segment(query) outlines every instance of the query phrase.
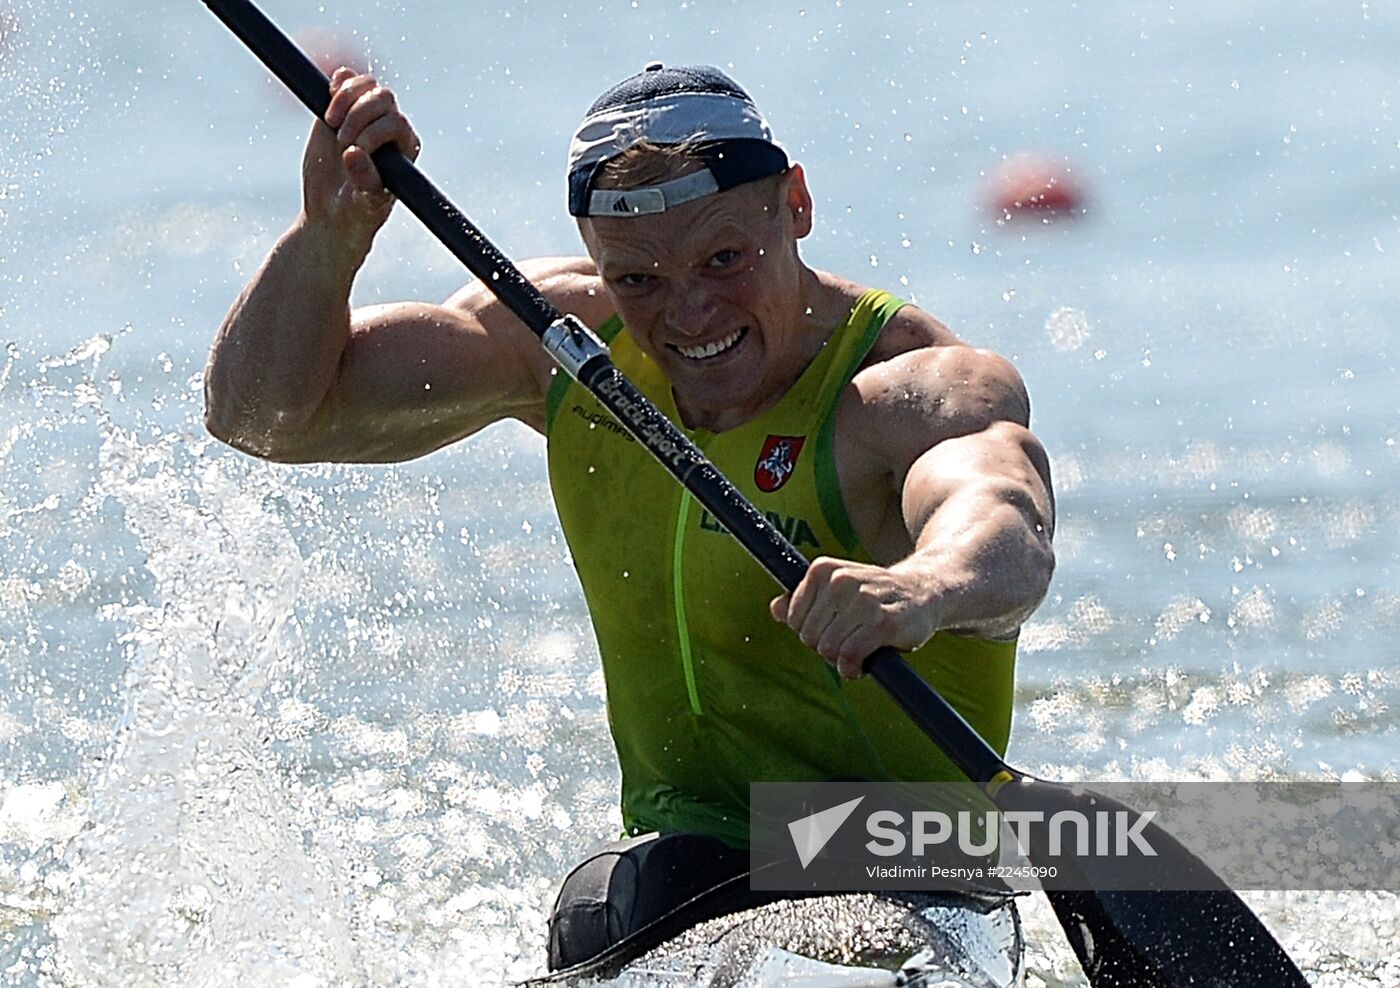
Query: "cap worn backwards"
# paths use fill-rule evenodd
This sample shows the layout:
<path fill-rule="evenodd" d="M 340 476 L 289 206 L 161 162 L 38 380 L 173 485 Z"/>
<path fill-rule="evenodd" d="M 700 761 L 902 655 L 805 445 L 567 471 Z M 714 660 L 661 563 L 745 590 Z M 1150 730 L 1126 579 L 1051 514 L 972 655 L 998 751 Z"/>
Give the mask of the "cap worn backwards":
<path fill-rule="evenodd" d="M 634 216 L 662 212 L 671 207 L 784 171 L 789 166 L 785 151 L 773 140 L 771 129 L 746 92 L 720 70 L 706 66 L 666 67 L 655 61 L 644 70 L 611 88 L 594 102 L 572 139 L 569 155 L 569 213 L 575 216 Z M 605 165 L 641 141 L 661 146 L 686 144 L 704 165 L 700 170 L 660 184 L 624 190 L 598 190 L 594 186 Z"/>

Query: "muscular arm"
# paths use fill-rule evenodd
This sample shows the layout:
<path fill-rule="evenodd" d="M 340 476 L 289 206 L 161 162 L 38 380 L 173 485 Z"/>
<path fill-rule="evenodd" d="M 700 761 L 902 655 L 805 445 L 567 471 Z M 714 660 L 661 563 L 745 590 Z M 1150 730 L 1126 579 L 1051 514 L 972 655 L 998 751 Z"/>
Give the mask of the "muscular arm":
<path fill-rule="evenodd" d="M 845 436 L 843 492 L 867 506 L 857 529 L 881 566 L 819 557 L 796 592 L 773 601 L 773 613 L 849 677 L 859 675 L 862 660 L 882 644 L 913 651 L 942 629 L 997 638 L 1015 632 L 1044 596 L 1053 570 L 1053 503 L 1047 457 L 1027 427 L 1028 407 L 1019 377 L 1007 362 L 989 353 L 955 345 L 918 348 L 881 362 L 858 375 L 840 421 Z"/>
<path fill-rule="evenodd" d="M 423 455 L 506 416 L 541 428 L 551 366 L 531 333 L 481 286 L 470 286 L 444 304 L 402 303 L 350 311 L 352 283 L 392 205 L 369 156 L 376 148 L 391 142 L 416 157 L 419 140 L 390 93 L 370 78 L 341 69 L 333 77 L 326 125 L 314 125 L 303 159 L 303 210 L 227 314 L 215 342 L 205 377 L 207 428 L 218 438 L 254 455 L 281 461 L 396 461 Z M 551 258 L 521 268 L 559 307 L 588 321 L 606 317 L 608 309 L 589 261 Z"/>
<path fill-rule="evenodd" d="M 902 515 L 916 543 L 913 553 L 890 568 L 908 574 L 930 590 L 937 628 L 997 637 L 1014 634 L 1044 597 L 1053 568 L 1053 510 L 1046 455 L 1035 437 L 1021 425 L 1002 421 L 967 436 L 946 440 L 921 455 L 907 474 L 902 491 Z"/>
<path fill-rule="evenodd" d="M 481 286 L 469 286 L 445 304 L 400 303 L 349 310 L 348 277 L 330 270 L 320 282 L 314 245 L 316 232 L 295 228 L 285 236 L 225 319 L 206 374 L 206 418 L 211 434 L 251 454 L 278 461 L 392 462 L 422 456 L 502 418 L 513 417 L 542 430 L 550 363 L 533 334 Z M 605 317 L 589 262 L 583 259 L 548 259 L 521 264 L 522 271 L 564 310 L 578 312 L 586 321 Z"/>
<path fill-rule="evenodd" d="M 205 373 L 205 413 L 207 429 L 216 437 L 251 454 L 276 459 L 286 452 L 294 437 L 305 432 L 335 382 L 350 330 L 349 287 L 362 259 L 339 250 L 332 234 L 299 216 L 297 223 L 284 235 L 231 308 L 218 332 Z"/>

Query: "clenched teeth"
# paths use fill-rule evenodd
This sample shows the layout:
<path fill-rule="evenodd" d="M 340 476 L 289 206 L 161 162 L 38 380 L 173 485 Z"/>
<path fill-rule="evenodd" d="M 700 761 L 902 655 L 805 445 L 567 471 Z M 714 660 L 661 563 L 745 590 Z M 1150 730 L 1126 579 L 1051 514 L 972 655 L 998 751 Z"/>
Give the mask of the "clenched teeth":
<path fill-rule="evenodd" d="M 698 347 L 683 347 L 677 346 L 676 349 L 684 356 L 691 359 L 705 359 L 719 354 L 727 350 L 737 343 L 745 331 L 741 329 L 720 340 Z"/>

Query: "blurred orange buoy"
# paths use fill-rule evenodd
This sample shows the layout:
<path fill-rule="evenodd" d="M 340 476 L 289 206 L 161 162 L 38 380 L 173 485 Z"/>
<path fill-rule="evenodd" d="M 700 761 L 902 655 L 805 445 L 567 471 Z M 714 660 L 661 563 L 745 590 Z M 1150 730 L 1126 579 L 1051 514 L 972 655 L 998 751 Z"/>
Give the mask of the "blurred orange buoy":
<path fill-rule="evenodd" d="M 313 27 L 297 31 L 292 34 L 293 41 L 328 78 L 341 66 L 347 66 L 357 73 L 364 73 L 371 70 L 371 61 L 366 52 L 353 43 L 348 43 L 327 28 Z M 269 73 L 266 77 L 267 85 L 275 89 L 276 97 L 287 107 L 299 112 L 303 110 L 299 101 Z M 382 66 L 374 65 L 374 71 L 382 71 Z"/>
<path fill-rule="evenodd" d="M 987 205 L 998 214 L 1001 223 L 1019 216 L 1034 216 L 1043 220 L 1074 217 L 1084 214 L 1087 206 L 1087 196 L 1084 186 L 1075 177 L 1069 163 L 1046 155 L 1022 154 L 1007 159 L 989 173 L 986 190 Z"/>
<path fill-rule="evenodd" d="M 352 44 L 348 44 L 330 31 L 320 28 L 310 28 L 298 32 L 293 36 L 296 43 L 328 77 L 343 64 L 358 73 L 366 72 L 369 67 L 369 60 L 365 53 Z"/>

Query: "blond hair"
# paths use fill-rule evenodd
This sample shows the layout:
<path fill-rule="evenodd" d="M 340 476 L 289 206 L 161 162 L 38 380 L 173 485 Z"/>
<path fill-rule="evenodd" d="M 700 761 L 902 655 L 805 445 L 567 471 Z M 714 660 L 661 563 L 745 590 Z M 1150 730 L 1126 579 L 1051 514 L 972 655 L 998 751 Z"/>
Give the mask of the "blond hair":
<path fill-rule="evenodd" d="M 659 144 L 646 139 L 641 139 L 604 163 L 599 170 L 595 187 L 609 189 L 627 189 L 656 184 L 697 171 L 706 164 L 698 152 L 699 141 L 691 141 L 675 144 Z"/>

